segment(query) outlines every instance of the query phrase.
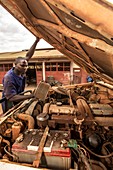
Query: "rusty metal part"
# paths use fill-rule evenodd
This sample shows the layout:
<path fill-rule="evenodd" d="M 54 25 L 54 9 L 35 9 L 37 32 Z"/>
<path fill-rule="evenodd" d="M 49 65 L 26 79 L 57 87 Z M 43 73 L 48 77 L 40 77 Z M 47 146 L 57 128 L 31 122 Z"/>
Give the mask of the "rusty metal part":
<path fill-rule="evenodd" d="M 0 118 L 0 124 L 2 124 L 4 122 L 15 113 L 18 112 L 18 111 L 26 106 L 26 104 L 28 104 L 30 100 L 26 100 L 23 102 L 21 102 L 16 105 L 10 109 L 1 117 Z"/>
<path fill-rule="evenodd" d="M 38 102 L 38 100 L 34 100 L 36 101 L 33 101 L 25 112 L 26 114 L 31 115 L 32 115 L 33 112 L 35 107 Z"/>
<path fill-rule="evenodd" d="M 39 145 L 38 151 L 36 157 L 37 157 L 36 160 L 33 161 L 33 167 L 37 167 L 38 169 L 40 161 L 42 154 L 43 150 L 46 140 L 49 130 L 49 127 L 48 126 L 46 127 L 40 142 Z"/>
<path fill-rule="evenodd" d="M 32 114 L 32 115 L 35 120 L 36 116 L 38 116 L 41 112 L 42 114 L 42 108 L 40 104 L 38 102 L 37 105 L 36 105 L 34 110 Z"/>
<path fill-rule="evenodd" d="M 88 25 L 91 24 L 90 26 L 96 29 L 102 33 L 102 34 L 106 34 L 104 33 L 106 32 L 112 35 L 113 35 L 113 32 L 111 28 L 108 27 L 112 26 L 111 27 L 113 26 L 111 25 L 109 20 L 108 22 L 105 17 L 109 12 L 109 15 L 112 19 L 113 15 L 113 14 L 111 10 L 108 9 L 110 8 L 105 8 L 104 4 L 102 7 L 102 1 L 101 1 L 98 3 L 94 2 L 96 1 L 89 0 L 83 1 L 84 0 L 76 1 L 76 2 L 73 0 L 70 1 L 66 0 L 67 1 L 63 0 L 55 0 L 51 2 L 51 0 L 45 0 L 48 2 L 53 3 L 51 4 L 55 5 L 55 2 L 59 7 L 59 8 L 63 10 L 63 12 L 66 8 L 66 7 L 68 8 L 66 12 L 69 13 L 73 8 L 73 11 L 76 11 L 76 14 L 82 18 L 86 20 L 86 23 L 84 23 Z M 95 13 L 95 9 L 96 10 L 98 9 L 100 14 L 102 15 L 98 16 L 98 13 Z M 92 13 L 94 13 L 96 14 L 92 16 Z M 108 24 L 106 27 L 105 23 Z M 107 4 L 107 3 L 105 0 L 104 2 Z M 61 5 L 64 4 L 65 4 L 65 6 Z M 111 4 L 111 8 L 112 10 L 112 6 Z M 92 26 L 97 25 L 94 27 Z M 91 16 L 93 17 L 88 17 Z M 84 8 L 85 7 L 87 8 Z M 71 16 L 71 13 L 70 14 Z"/>
<path fill-rule="evenodd" d="M 49 84 L 44 82 L 40 82 L 36 88 L 34 94 L 35 98 L 36 98 L 42 101 L 45 101 L 46 98 L 50 88 L 50 85 Z"/>
<path fill-rule="evenodd" d="M 95 103 L 99 101 L 100 100 L 100 96 L 99 96 L 96 94 L 91 94 L 89 100 L 91 102 L 95 102 Z"/>
<path fill-rule="evenodd" d="M 99 116 L 103 116 L 101 115 L 106 116 L 112 116 L 113 114 L 113 109 L 110 105 L 106 104 L 92 103 L 90 104 L 89 105 L 93 113 L 93 115 Z"/>
<path fill-rule="evenodd" d="M 76 100 L 79 95 L 79 94 L 72 89 L 71 90 L 71 97 L 74 102 L 76 102 Z"/>
<path fill-rule="evenodd" d="M 15 0 L 1 0 L 1 5 L 7 10 L 25 26 L 29 30 L 36 36 L 42 37 L 49 43 L 69 58 L 69 59 L 77 64 L 88 72 L 101 79 L 113 85 L 113 74 L 112 76 L 113 69 L 112 65 L 113 61 L 113 53 L 112 49 L 113 43 L 113 25 L 108 18 L 113 19 L 113 5 L 106 0 L 85 0 L 87 1 L 81 0 L 77 0 L 76 2 L 73 0 L 67 1 L 69 0 L 42 0 L 36 1 L 32 5 L 32 2 L 23 0 L 19 1 Z"/>
<path fill-rule="evenodd" d="M 63 95 L 64 95 L 68 94 L 66 93 L 66 89 L 62 87 L 58 87 L 54 86 L 52 87 L 51 87 L 50 91 L 54 91 Z"/>
<path fill-rule="evenodd" d="M 84 117 L 81 121 L 80 119 L 78 120 L 75 116 L 74 121 L 77 126 L 78 124 L 78 130 L 80 138 L 81 140 L 83 138 L 82 131 L 82 130 L 81 126 L 84 121 Z"/>
<path fill-rule="evenodd" d="M 8 146 L 8 150 L 10 152 L 10 147 L 11 145 L 10 145 L 10 142 L 2 137 L 2 136 L 0 136 L 0 157 L 2 157 L 2 149 L 4 147 L 4 144 L 6 144 L 6 146 Z M 3 143 L 5 143 L 3 144 Z M 3 145 L 2 145 L 3 144 Z"/>
<path fill-rule="evenodd" d="M 79 115 L 80 119 L 86 119 L 84 120 L 88 119 L 86 120 L 92 120 L 93 118 L 93 114 L 92 116 L 91 110 L 85 99 L 85 98 L 80 96 L 80 98 L 79 96 L 76 100 L 76 102 L 78 109 L 79 114 L 80 112 L 80 117 Z"/>
<path fill-rule="evenodd" d="M 15 141 L 16 139 L 19 135 L 21 130 L 22 124 L 21 122 L 15 122 L 12 126 L 12 141 Z"/>
<path fill-rule="evenodd" d="M 66 94 L 66 90 L 70 89 L 74 89 L 78 87 L 90 87 L 94 86 L 94 82 L 90 82 L 92 83 L 83 83 L 70 85 L 64 85 L 60 87 L 56 87 L 54 86 L 49 90 L 53 89 L 53 90 L 60 93 L 61 90 L 62 94 Z M 64 88 L 64 92 L 63 90 Z M 59 91 L 57 91 L 57 90 L 58 90 Z"/>
<path fill-rule="evenodd" d="M 50 103 L 46 103 L 43 108 L 43 113 L 47 113 L 48 114 L 49 113 L 49 109 L 51 104 L 51 101 Z"/>
<path fill-rule="evenodd" d="M 3 138 L 2 137 L 2 142 L 5 143 L 10 147 L 10 142 L 7 140 Z"/>
<path fill-rule="evenodd" d="M 48 123 L 49 115 L 48 116 L 49 112 L 49 108 L 51 104 L 51 101 L 50 103 L 46 103 L 43 107 L 43 110 L 41 114 L 40 112 L 40 114 L 36 116 L 37 124 L 39 127 L 44 128 L 46 127 Z"/>
<path fill-rule="evenodd" d="M 101 126 L 113 126 L 113 117 L 94 117 L 95 122 L 96 122 Z"/>
<path fill-rule="evenodd" d="M 58 116 L 53 114 L 51 117 L 51 120 L 55 121 L 55 123 L 66 124 L 75 124 L 74 120 L 75 116 L 69 115 L 58 115 Z"/>
<path fill-rule="evenodd" d="M 76 113 L 77 109 L 78 108 L 71 107 L 70 105 L 66 105 L 58 106 L 54 104 L 51 104 L 49 108 L 49 114 L 55 113 L 61 115 L 59 114 L 63 114 L 74 115 Z"/>
<path fill-rule="evenodd" d="M 37 121 L 37 125 L 42 128 L 45 128 L 46 127 L 48 123 L 49 115 L 46 113 L 41 113 L 36 117 Z"/>
<path fill-rule="evenodd" d="M 107 104 L 112 103 L 112 100 L 109 100 L 107 95 L 106 97 L 106 94 L 98 94 L 98 96 L 97 96 L 99 99 L 99 103 L 103 104 Z"/>
<path fill-rule="evenodd" d="M 75 124 L 80 125 L 81 125 L 84 120 L 85 119 L 80 119 L 82 120 L 75 118 L 74 119 Z"/>
<path fill-rule="evenodd" d="M 25 113 L 20 113 L 16 116 L 21 120 L 29 122 L 28 123 L 28 129 L 34 129 L 34 120 L 32 116 L 24 114 Z"/>
<path fill-rule="evenodd" d="M 23 16 L 20 11 L 16 5 L 17 4 L 13 1 L 9 0 L 7 4 L 7 1 L 5 1 L 3 2 L 3 6 L 7 6 L 7 10 L 12 11 L 11 13 L 12 13 L 15 18 L 18 16 L 19 22 L 23 24 L 23 22 L 24 22 L 24 26 L 28 29 L 30 29 L 28 30 L 37 36 L 37 37 L 41 37 L 40 33 L 35 30 L 35 28 L 33 28 L 27 20 L 28 19 L 24 19 L 24 21 L 23 20 Z"/>
<path fill-rule="evenodd" d="M 0 126 L 0 135 L 3 135 L 3 137 L 6 130 L 7 130 L 7 126 L 5 122 L 1 125 Z"/>
<path fill-rule="evenodd" d="M 5 131 L 4 136 L 7 137 L 11 137 L 12 130 L 13 129 L 9 128 Z"/>
<path fill-rule="evenodd" d="M 9 141 L 3 138 L 2 137 L 2 142 L 6 144 L 8 147 L 8 151 L 10 151 L 10 147 L 11 145 Z"/>
<path fill-rule="evenodd" d="M 69 97 L 69 100 L 70 106 L 74 108 L 74 106 L 71 95 L 71 90 L 69 90 L 71 89 L 67 90 L 67 93 Z"/>
<path fill-rule="evenodd" d="M 20 111 L 21 113 L 26 111 L 33 102 L 37 100 L 34 98 L 30 98 L 32 99 L 28 99 L 24 101 L 25 105 L 25 106 L 20 109 Z"/>

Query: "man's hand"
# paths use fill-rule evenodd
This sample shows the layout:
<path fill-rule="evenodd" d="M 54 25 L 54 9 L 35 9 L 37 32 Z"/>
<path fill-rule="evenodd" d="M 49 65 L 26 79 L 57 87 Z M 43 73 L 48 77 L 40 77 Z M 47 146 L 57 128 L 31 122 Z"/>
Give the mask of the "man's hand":
<path fill-rule="evenodd" d="M 39 37 L 36 37 L 36 42 L 38 43 L 40 39 Z"/>

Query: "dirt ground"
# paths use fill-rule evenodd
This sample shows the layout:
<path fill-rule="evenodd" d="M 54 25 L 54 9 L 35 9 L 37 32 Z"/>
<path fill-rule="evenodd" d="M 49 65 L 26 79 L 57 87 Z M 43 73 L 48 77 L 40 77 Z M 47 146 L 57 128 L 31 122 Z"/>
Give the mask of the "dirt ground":
<path fill-rule="evenodd" d="M 33 91 L 36 87 L 36 85 L 30 85 L 26 87 L 25 90 L 32 90 Z M 3 112 L 2 109 L 1 102 L 0 104 L 0 114 L 1 116 Z M 2 97 L 2 92 L 0 90 L 0 100 Z"/>

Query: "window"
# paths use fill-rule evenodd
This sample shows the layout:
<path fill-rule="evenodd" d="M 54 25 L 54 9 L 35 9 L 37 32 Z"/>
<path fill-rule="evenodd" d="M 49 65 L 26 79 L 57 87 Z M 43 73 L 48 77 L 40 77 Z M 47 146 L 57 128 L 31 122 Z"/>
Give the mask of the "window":
<path fill-rule="evenodd" d="M 0 71 L 3 71 L 3 64 L 0 64 Z"/>
<path fill-rule="evenodd" d="M 4 71 L 6 71 L 10 70 L 13 66 L 13 64 L 4 64 Z"/>
<path fill-rule="evenodd" d="M 50 63 L 46 63 L 45 65 L 45 69 L 46 71 L 50 71 Z"/>
<path fill-rule="evenodd" d="M 56 71 L 56 63 L 51 63 L 51 71 Z"/>
<path fill-rule="evenodd" d="M 28 66 L 28 69 L 35 69 L 35 65 L 30 63 Z"/>
<path fill-rule="evenodd" d="M 64 65 L 64 71 L 70 71 L 70 63 L 69 62 L 65 62 Z"/>
<path fill-rule="evenodd" d="M 59 63 L 55 62 L 49 62 L 51 63 L 47 62 L 45 64 L 45 70 L 48 71 L 70 71 L 70 62 L 57 62 Z M 37 71 L 42 71 L 42 63 L 38 63 L 37 66 Z"/>
<path fill-rule="evenodd" d="M 37 63 L 37 71 L 42 71 L 42 63 Z"/>
<path fill-rule="evenodd" d="M 53 63 L 46 63 L 45 65 L 46 71 L 56 71 L 56 62 L 51 62 Z"/>
<path fill-rule="evenodd" d="M 58 71 L 70 71 L 70 62 L 59 62 L 58 65 Z"/>
<path fill-rule="evenodd" d="M 63 63 L 59 62 L 61 63 L 58 63 L 58 71 L 63 71 Z"/>

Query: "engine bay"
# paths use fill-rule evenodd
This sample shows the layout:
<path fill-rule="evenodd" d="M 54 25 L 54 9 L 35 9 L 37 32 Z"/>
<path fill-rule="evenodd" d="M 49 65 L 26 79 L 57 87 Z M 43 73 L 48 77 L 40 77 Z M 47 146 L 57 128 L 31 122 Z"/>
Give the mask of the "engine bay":
<path fill-rule="evenodd" d="M 98 170 L 105 169 L 113 170 L 113 166 L 113 97 L 113 93 L 112 88 L 98 83 L 88 83 L 64 86 L 52 87 L 48 84 L 41 81 L 34 92 L 36 97 L 33 99 L 26 100 L 16 105 L 2 116 L 1 115 L 0 122 L 0 157 L 2 161 L 13 162 L 23 164 L 32 167 L 39 168 L 58 169 L 63 170 L 74 169 L 79 170 L 86 169 L 88 170 L 97 168 Z"/>

